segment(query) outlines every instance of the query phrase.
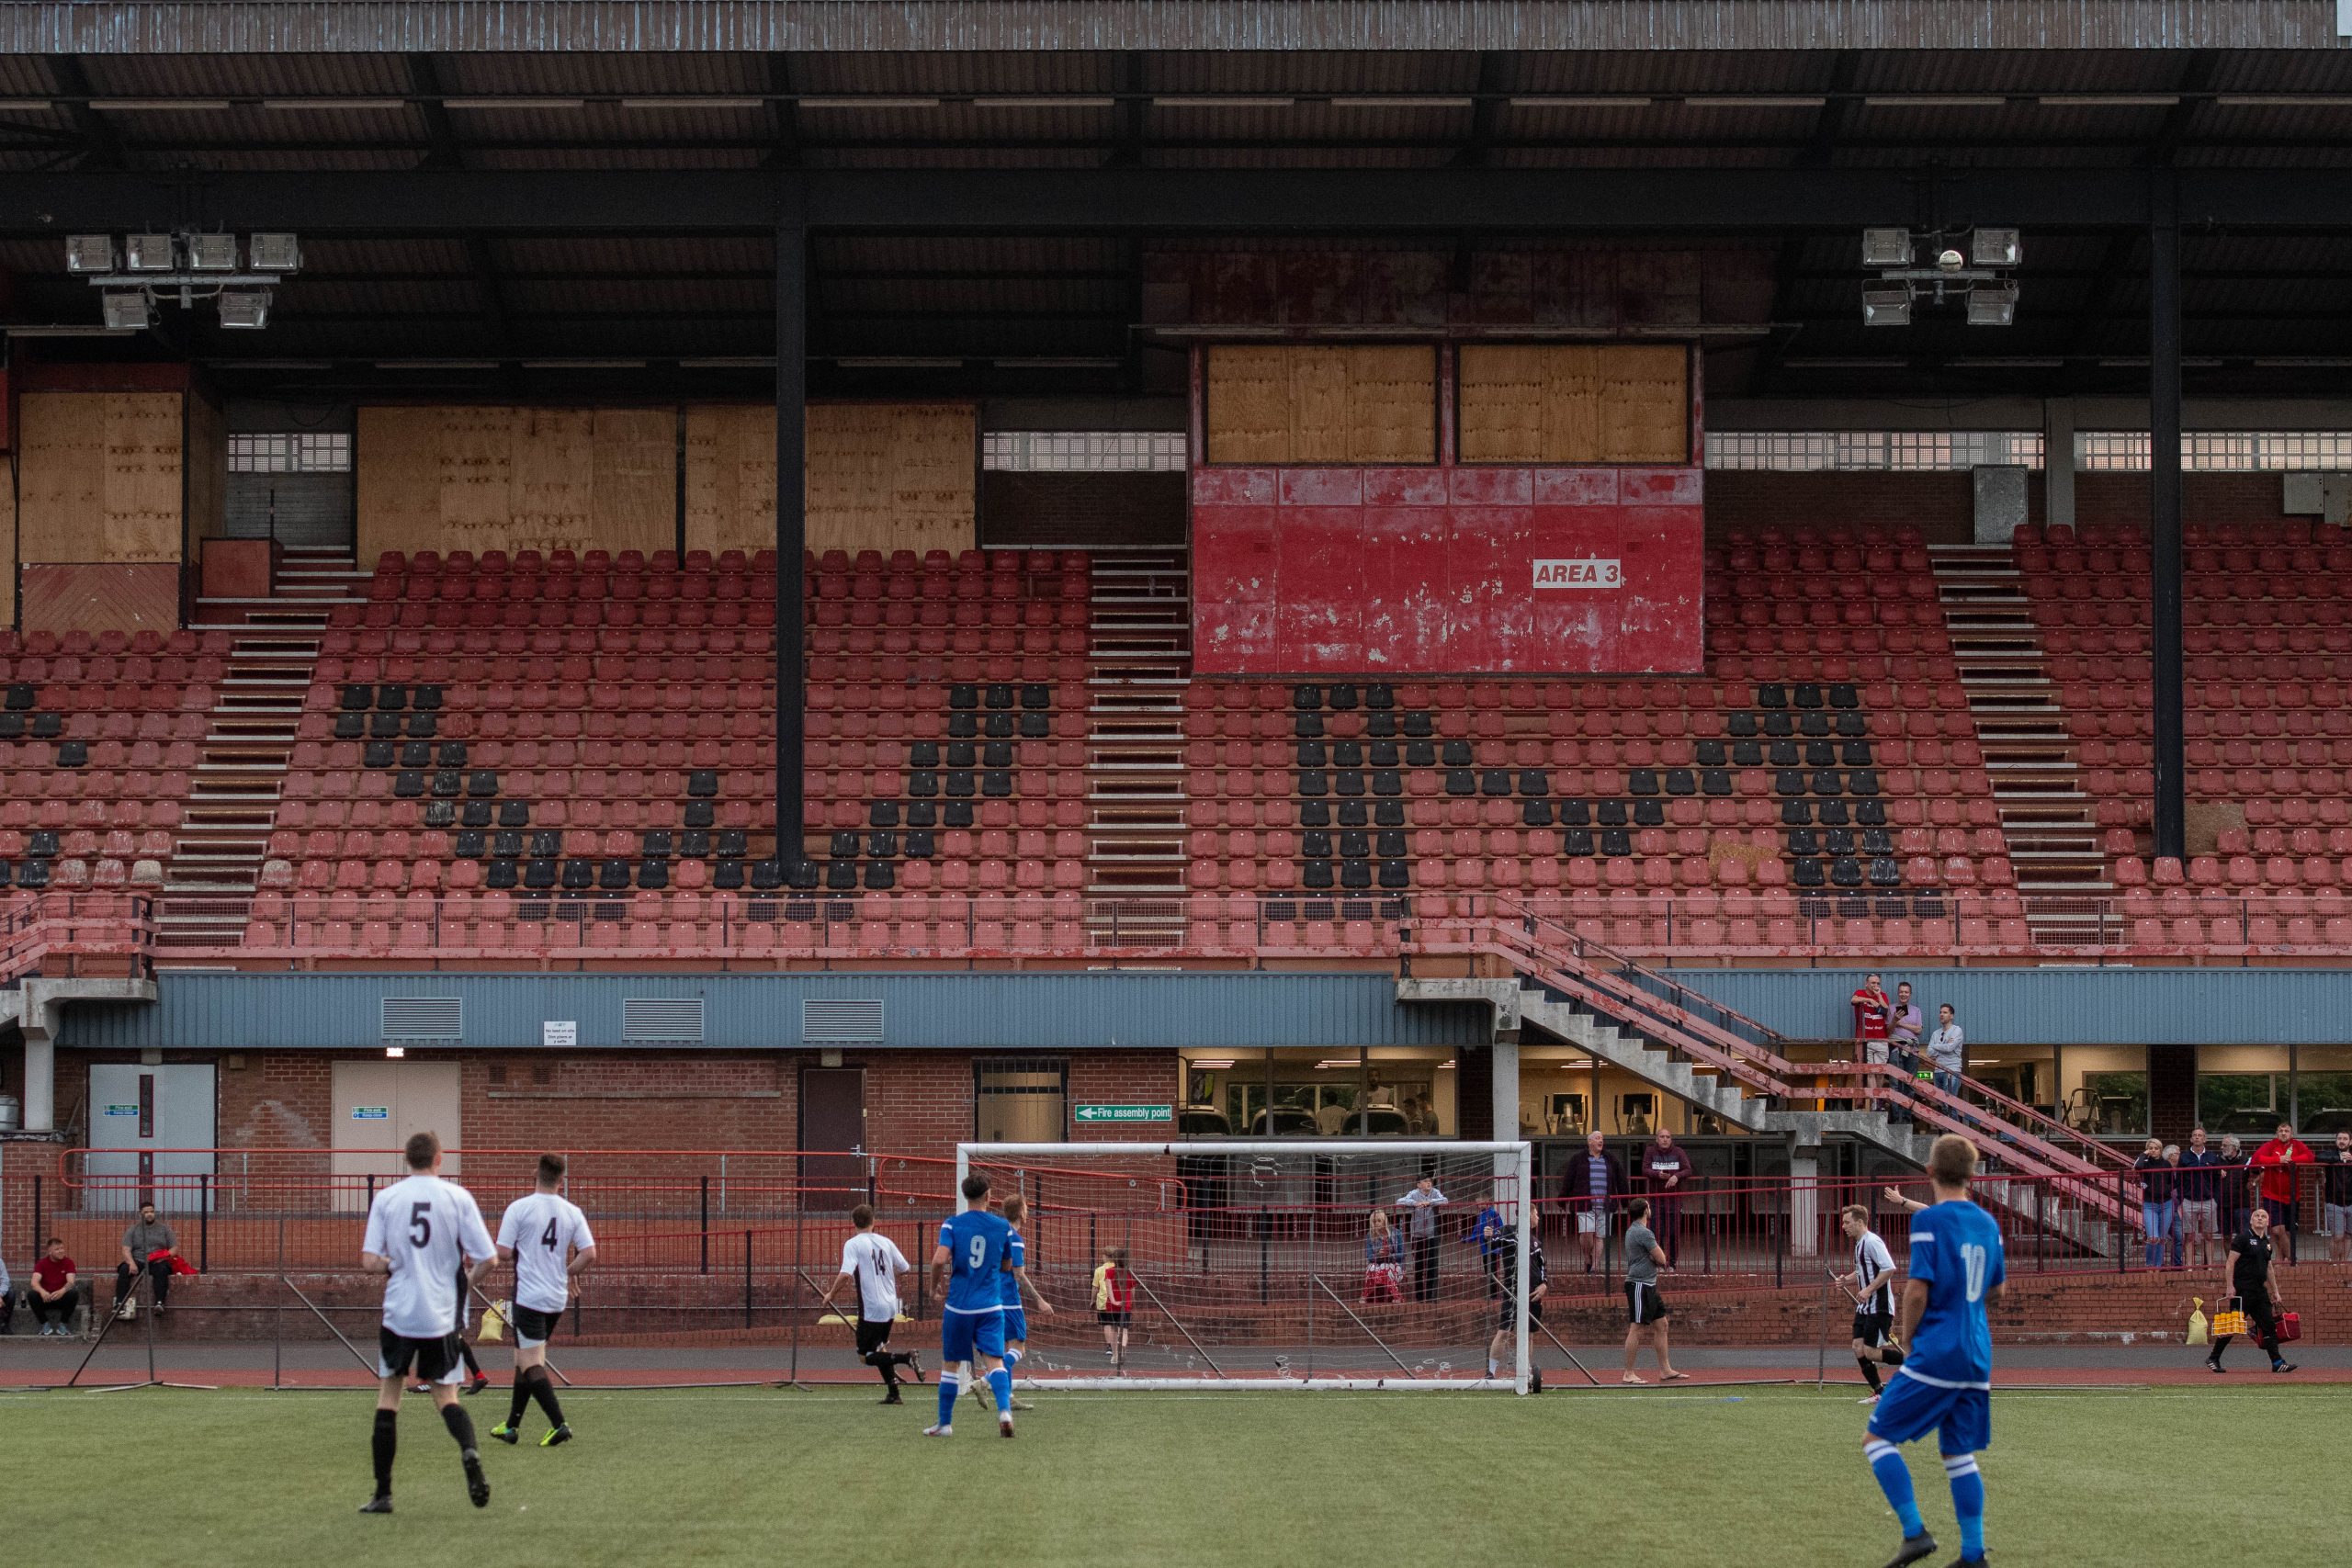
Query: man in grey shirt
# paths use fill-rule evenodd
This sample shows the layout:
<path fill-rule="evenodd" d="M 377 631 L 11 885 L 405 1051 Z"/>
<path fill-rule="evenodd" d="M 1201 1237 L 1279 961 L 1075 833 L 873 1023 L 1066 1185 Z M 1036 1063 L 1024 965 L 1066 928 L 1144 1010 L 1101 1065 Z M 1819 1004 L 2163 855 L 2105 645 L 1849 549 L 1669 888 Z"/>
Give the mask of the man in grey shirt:
<path fill-rule="evenodd" d="M 1937 1087 L 1951 1094 L 1958 1095 L 1965 1067 L 1965 1035 L 1956 1021 L 1955 1010 L 1951 1003 L 1939 1006 L 1939 1025 L 1929 1037 L 1927 1049 Z"/>
<path fill-rule="evenodd" d="M 1688 1375 L 1672 1369 L 1668 1342 L 1668 1309 L 1656 1286 L 1661 1266 L 1671 1267 L 1648 1223 L 1649 1204 L 1646 1199 L 1634 1198 L 1626 1208 L 1630 1223 L 1624 1239 L 1626 1268 L 1624 1289 L 1629 1310 L 1629 1325 L 1624 1346 L 1625 1358 L 1624 1382 L 1644 1383 L 1634 1368 L 1645 1328 L 1653 1332 L 1662 1382 L 1684 1381 Z"/>
<path fill-rule="evenodd" d="M 1414 1281 L 1414 1299 L 1419 1302 L 1431 1301 L 1436 1292 L 1439 1259 L 1436 1208 L 1449 1201 L 1429 1176 L 1422 1176 L 1414 1188 L 1397 1200 L 1397 1205 L 1410 1207 L 1413 1211 L 1406 1224 Z"/>
<path fill-rule="evenodd" d="M 155 1252 L 176 1253 L 176 1239 L 171 1224 L 160 1219 L 153 1202 L 141 1203 L 138 1221 L 126 1229 L 121 1239 L 120 1257 L 117 1269 L 116 1314 L 123 1315 L 132 1296 L 138 1273 L 144 1269 L 153 1280 L 153 1308 L 160 1312 L 165 1308 L 173 1269 L 170 1258 L 153 1258 Z"/>

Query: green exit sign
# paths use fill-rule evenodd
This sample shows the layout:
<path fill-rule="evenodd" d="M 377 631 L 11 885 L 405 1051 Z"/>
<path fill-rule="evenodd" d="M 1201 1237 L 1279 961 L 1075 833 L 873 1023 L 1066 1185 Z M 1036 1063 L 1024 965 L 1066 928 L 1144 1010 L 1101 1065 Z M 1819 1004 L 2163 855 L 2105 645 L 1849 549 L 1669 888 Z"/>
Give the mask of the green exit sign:
<path fill-rule="evenodd" d="M 1076 1105 L 1073 1114 L 1076 1122 L 1081 1123 L 1135 1123 L 1163 1122 L 1172 1121 L 1172 1107 L 1168 1104 L 1082 1104 Z"/>

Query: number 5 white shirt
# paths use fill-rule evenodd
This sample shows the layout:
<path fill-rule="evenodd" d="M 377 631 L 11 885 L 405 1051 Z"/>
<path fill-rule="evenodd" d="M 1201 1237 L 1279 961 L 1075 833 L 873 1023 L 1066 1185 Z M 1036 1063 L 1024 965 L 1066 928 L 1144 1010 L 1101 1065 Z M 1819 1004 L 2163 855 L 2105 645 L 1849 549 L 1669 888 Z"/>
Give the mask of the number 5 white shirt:
<path fill-rule="evenodd" d="M 516 1278 L 515 1303 L 540 1312 L 562 1312 L 569 1301 L 569 1249 L 585 1250 L 596 1245 L 582 1211 L 557 1193 L 535 1192 L 511 1204 L 503 1213 L 496 1244 L 514 1252 Z"/>
<path fill-rule="evenodd" d="M 409 1338 L 438 1338 L 460 1331 L 458 1276 L 466 1259 L 481 1260 L 494 1257 L 494 1246 L 473 1197 L 462 1186 L 420 1172 L 380 1190 L 370 1204 L 363 1250 L 389 1260 L 391 1269 L 385 1287 L 382 1324 L 394 1334 Z"/>

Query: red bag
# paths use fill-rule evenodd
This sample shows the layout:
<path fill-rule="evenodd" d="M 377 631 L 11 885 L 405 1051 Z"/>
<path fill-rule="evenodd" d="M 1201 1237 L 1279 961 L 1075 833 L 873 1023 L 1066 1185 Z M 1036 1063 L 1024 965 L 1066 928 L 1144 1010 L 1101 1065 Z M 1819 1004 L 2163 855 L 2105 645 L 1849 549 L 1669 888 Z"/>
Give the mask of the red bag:
<path fill-rule="evenodd" d="M 2300 1314 L 2290 1311 L 2278 1315 L 2277 1326 L 2278 1341 L 2282 1343 L 2297 1341 L 2301 1337 Z"/>

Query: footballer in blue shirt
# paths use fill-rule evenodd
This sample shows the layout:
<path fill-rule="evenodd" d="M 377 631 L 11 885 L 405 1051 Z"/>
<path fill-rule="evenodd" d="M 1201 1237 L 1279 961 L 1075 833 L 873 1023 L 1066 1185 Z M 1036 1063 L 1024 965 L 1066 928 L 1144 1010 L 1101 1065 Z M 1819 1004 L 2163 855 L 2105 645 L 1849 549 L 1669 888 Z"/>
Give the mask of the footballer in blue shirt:
<path fill-rule="evenodd" d="M 1023 1306 L 1024 1294 L 1049 1316 L 1055 1310 L 1029 1279 L 1026 1269 L 1025 1243 L 1020 1228 L 1026 1216 L 1026 1200 L 1017 1193 L 1005 1199 L 1001 1210 L 1011 1230 L 1007 1241 L 1002 1280 L 1004 1362 L 1009 1382 L 1017 1379 L 1018 1368 L 1026 1354 L 1027 1315 Z M 1012 1408 L 1016 1411 L 1031 1408 L 1015 1396 Z"/>
<path fill-rule="evenodd" d="M 1003 1284 L 1011 1227 L 1004 1218 L 986 1209 L 990 1184 L 984 1175 L 967 1176 L 960 1188 L 967 1209 L 944 1223 L 929 1265 L 933 1290 L 943 1291 L 943 1371 L 938 1383 L 938 1421 L 924 1436 L 950 1437 L 954 1404 L 976 1361 L 981 1362 L 996 1403 L 1001 1435 L 1013 1437 L 1011 1376 L 1004 1364 Z"/>
<path fill-rule="evenodd" d="M 1986 1309 L 2001 1295 L 2006 1274 L 2002 1241 L 1995 1220 L 1968 1198 L 1979 1156 L 1973 1143 L 1956 1134 L 1937 1138 L 1928 1162 L 1934 1203 L 1912 1208 L 1907 1280 L 1901 1301 L 1899 1343 L 1909 1348 L 1868 1423 L 1864 1453 L 1905 1534 L 1889 1568 L 1902 1568 L 1933 1553 L 1938 1548 L 1924 1525 L 1899 1446 L 1937 1431 L 1962 1541 L 1955 1568 L 1979 1568 L 1984 1562 L 1984 1490 L 1975 1456 L 1990 1440 L 1991 1346 Z"/>

